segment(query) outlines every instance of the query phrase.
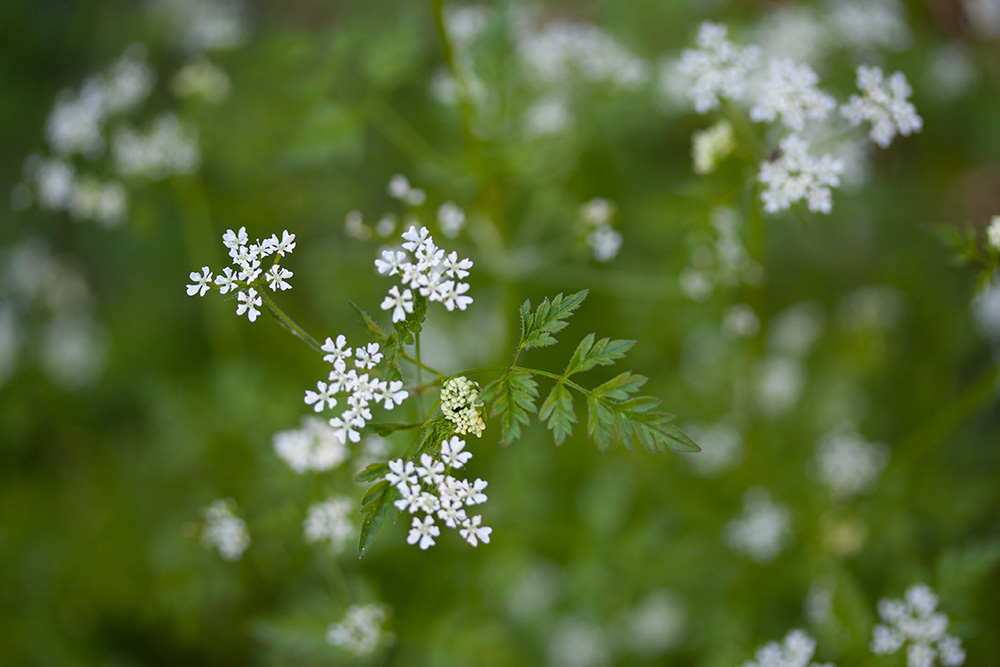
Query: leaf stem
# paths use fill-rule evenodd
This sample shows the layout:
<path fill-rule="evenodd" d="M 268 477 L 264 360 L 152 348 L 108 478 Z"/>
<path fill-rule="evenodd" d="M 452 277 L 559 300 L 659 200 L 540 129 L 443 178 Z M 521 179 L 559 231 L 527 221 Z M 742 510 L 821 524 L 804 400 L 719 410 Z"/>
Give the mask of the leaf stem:
<path fill-rule="evenodd" d="M 279 320 L 279 322 L 313 349 L 318 352 L 322 352 L 320 343 L 293 320 L 275 303 L 267 293 L 265 288 L 262 286 L 258 292 L 265 304 Z"/>

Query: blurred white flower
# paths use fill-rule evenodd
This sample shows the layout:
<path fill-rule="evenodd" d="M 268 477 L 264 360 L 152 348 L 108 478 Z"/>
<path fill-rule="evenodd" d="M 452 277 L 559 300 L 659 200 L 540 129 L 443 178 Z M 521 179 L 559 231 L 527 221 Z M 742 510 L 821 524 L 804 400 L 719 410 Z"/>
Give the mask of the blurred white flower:
<path fill-rule="evenodd" d="M 816 647 L 816 641 L 803 631 L 796 629 L 790 631 L 780 643 L 772 641 L 757 650 L 754 661 L 745 662 L 743 667 L 834 667 L 832 663 L 818 664 L 811 661 L 814 655 Z"/>
<path fill-rule="evenodd" d="M 335 553 L 341 552 L 354 533 L 354 526 L 349 518 L 352 508 L 352 501 L 345 497 L 330 497 L 326 501 L 314 504 L 310 506 L 303 524 L 304 538 L 306 542 L 329 542 L 332 549 Z"/>
<path fill-rule="evenodd" d="M 364 656 L 372 653 L 378 648 L 391 640 L 392 636 L 384 631 L 382 627 L 387 618 L 387 610 L 381 605 L 375 604 L 367 605 L 353 605 L 348 608 L 342 621 L 329 625 L 326 638 L 328 643 L 357 656 Z"/>
<path fill-rule="evenodd" d="M 779 151 L 776 157 L 761 163 L 758 179 L 765 187 L 761 197 L 766 212 L 775 213 L 788 208 L 798 201 L 805 200 L 809 209 L 814 212 L 829 213 L 832 207 L 832 196 L 830 188 L 840 186 L 839 176 L 844 170 L 843 162 L 828 154 L 816 158 L 809 153 L 809 146 L 801 137 L 792 134 L 779 141 Z"/>
<path fill-rule="evenodd" d="M 203 511 L 205 524 L 202 530 L 202 542 L 206 548 L 216 548 L 223 559 L 232 561 L 240 559 L 243 553 L 250 544 L 250 537 L 244 521 L 235 514 L 235 503 L 230 499 L 221 499 L 215 501 Z"/>
<path fill-rule="evenodd" d="M 726 524 L 723 533 L 724 540 L 731 549 L 747 556 L 759 564 L 769 563 L 783 551 L 791 536 L 790 511 L 786 506 L 772 502 L 769 492 L 761 487 L 755 487 L 748 490 L 744 497 L 744 507 L 741 514 Z"/>
<path fill-rule="evenodd" d="M 914 106 L 908 100 L 912 90 L 903 73 L 896 72 L 886 78 L 880 67 L 870 67 L 862 65 L 857 68 L 857 85 L 863 96 L 852 95 L 846 104 L 841 107 L 841 113 L 851 125 L 857 126 L 865 122 L 871 123 L 870 138 L 881 147 L 886 148 L 897 134 L 908 136 L 912 133 L 921 131 L 923 123 Z"/>
<path fill-rule="evenodd" d="M 958 667 L 964 663 L 966 656 L 960 640 L 946 633 L 949 623 L 947 615 L 936 611 L 939 599 L 926 584 L 916 584 L 908 587 L 903 600 L 883 598 L 878 602 L 878 610 L 882 623 L 875 626 L 870 646 L 871 651 L 878 655 L 894 654 L 907 644 L 907 667 L 934 667 L 938 662 L 945 667 Z"/>
<path fill-rule="evenodd" d="M 721 97 L 739 101 L 743 97 L 748 73 L 756 66 L 759 58 L 759 48 L 755 46 L 739 47 L 727 40 L 727 29 L 724 25 L 706 22 L 701 24 L 696 41 L 698 48 L 685 50 L 682 54 L 678 67 L 679 72 L 689 78 L 688 95 L 693 102 L 696 111 L 703 114 L 719 106 Z"/>

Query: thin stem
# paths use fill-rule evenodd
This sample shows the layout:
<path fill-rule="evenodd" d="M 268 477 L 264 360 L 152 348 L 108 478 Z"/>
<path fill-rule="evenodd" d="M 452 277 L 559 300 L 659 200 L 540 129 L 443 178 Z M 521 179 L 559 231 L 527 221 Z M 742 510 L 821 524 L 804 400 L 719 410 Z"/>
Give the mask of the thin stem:
<path fill-rule="evenodd" d="M 412 357 L 404 352 L 398 356 L 415 365 L 419 369 L 427 370 L 440 378 L 448 377 L 446 375 Z M 433 385 L 425 385 L 427 386 L 434 386 Z M 418 384 L 419 382 L 419 375 L 418 377 Z"/>
<path fill-rule="evenodd" d="M 265 304 L 279 320 L 282 324 L 317 352 L 322 352 L 320 343 L 293 320 L 278 307 L 262 287 L 258 292 Z"/>
<path fill-rule="evenodd" d="M 538 375 L 551 378 L 560 381 L 569 387 L 587 396 L 591 396 L 593 392 L 590 390 L 570 380 L 563 375 L 541 370 L 517 366 L 512 366 L 511 370 L 529 373 L 529 374 Z"/>
<path fill-rule="evenodd" d="M 417 400 L 418 416 L 420 421 L 424 421 L 423 396 L 422 391 L 420 388 L 423 384 L 422 374 L 423 366 L 421 358 L 420 331 L 415 332 L 415 346 L 416 364 L 417 384 L 418 386 L 415 390 Z"/>

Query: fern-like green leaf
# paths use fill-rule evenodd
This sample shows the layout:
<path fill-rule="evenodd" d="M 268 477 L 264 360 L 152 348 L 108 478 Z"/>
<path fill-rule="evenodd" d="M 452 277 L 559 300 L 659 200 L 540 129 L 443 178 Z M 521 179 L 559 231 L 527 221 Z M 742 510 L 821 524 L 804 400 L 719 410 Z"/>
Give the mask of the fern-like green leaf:
<path fill-rule="evenodd" d="M 587 289 L 565 297 L 560 293 L 550 301 L 546 297 L 542 302 L 534 314 L 527 318 L 525 313 L 530 307 L 530 303 L 526 301 L 522 306 L 521 314 L 522 320 L 522 331 L 521 347 L 528 348 L 550 346 L 557 342 L 553 335 L 566 327 L 568 323 L 566 321 L 580 305 L 587 296 Z"/>
<path fill-rule="evenodd" d="M 595 334 L 590 333 L 579 344 L 566 368 L 564 375 L 566 377 L 589 370 L 598 365 L 611 365 L 616 361 L 622 358 L 636 342 L 631 340 L 612 340 L 605 338 L 595 341 Z"/>
<path fill-rule="evenodd" d="M 536 412 L 535 400 L 538 395 L 537 383 L 528 373 L 517 371 L 505 374 L 483 397 L 483 401 L 492 401 L 491 416 L 499 416 L 501 420 L 501 444 L 508 444 L 521 436 L 521 426 L 528 424 L 530 420 L 528 414 Z"/>
<path fill-rule="evenodd" d="M 575 414 L 572 397 L 569 391 L 562 382 L 557 382 L 540 408 L 539 413 L 540 420 L 548 420 L 548 427 L 553 433 L 554 440 L 557 446 L 562 444 L 568 436 L 572 435 L 572 425 L 578 421 Z"/>

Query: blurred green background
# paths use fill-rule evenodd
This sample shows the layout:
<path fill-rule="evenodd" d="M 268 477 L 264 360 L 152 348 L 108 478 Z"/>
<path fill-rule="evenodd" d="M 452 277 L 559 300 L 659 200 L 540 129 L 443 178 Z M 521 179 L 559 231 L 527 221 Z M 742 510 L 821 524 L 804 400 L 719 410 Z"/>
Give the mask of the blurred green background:
<path fill-rule="evenodd" d="M 954 266 L 936 229 L 985 225 L 1000 209 L 1000 9 L 990 0 L 859 3 L 884 13 L 852 24 L 844 3 L 673 1 L 494 3 L 444 7 L 451 54 L 443 50 L 432 3 L 394 1 L 233 3 L 7 0 L 0 6 L 0 192 L 12 194 L 0 232 L 0 663 L 13 665 L 326 664 L 474 665 L 743 664 L 760 644 L 801 626 L 819 640 L 818 657 L 845 665 L 903 665 L 904 657 L 876 658 L 867 652 L 878 601 L 922 580 L 937 590 L 973 665 L 1000 664 L 1000 523 L 997 296 L 973 300 L 974 271 Z M 251 238 L 295 232 L 294 289 L 277 297 L 283 309 L 315 335 L 365 338 L 349 300 L 375 313 L 388 285 L 371 267 L 382 240 L 372 226 L 384 213 L 416 215 L 433 227 L 437 207 L 448 200 L 464 208 L 468 226 L 457 239 L 438 242 L 474 259 L 473 306 L 463 313 L 431 312 L 424 341 L 428 362 L 446 372 L 507 361 L 515 341 L 518 303 L 587 288 L 591 293 L 554 349 L 526 353 L 526 364 L 557 371 L 586 333 L 638 340 L 625 366 L 650 377 L 649 389 L 706 450 L 698 455 L 598 452 L 581 428 L 559 449 L 539 424 L 504 449 L 493 421 L 478 442 L 470 475 L 489 480 L 492 543 L 473 550 L 450 534 L 425 553 L 405 544 L 406 520 L 385 527 L 366 558 L 302 542 L 305 508 L 333 493 L 359 499 L 365 487 L 351 481 L 354 460 L 329 473 L 297 475 L 274 454 L 272 438 L 308 413 L 300 398 L 324 370 L 319 356 L 267 317 L 251 325 L 223 298 L 184 296 L 189 270 L 223 266 L 222 232 L 246 226 Z M 748 227 L 747 165 L 734 158 L 709 177 L 691 172 L 691 133 L 712 124 L 674 94 L 666 72 L 705 19 L 726 23 L 736 39 L 807 59 L 839 100 L 851 93 L 856 64 L 871 63 L 907 73 L 925 130 L 868 155 L 863 182 L 837 190 L 829 217 L 794 211 Z M 197 132 L 199 168 L 160 179 L 125 178 L 129 212 L 121 225 L 102 225 L 37 205 L 27 195 L 25 159 L 46 152 L 46 121 L 58 95 L 108 67 L 137 41 L 158 76 L 149 98 L 127 115 L 139 127 L 167 110 Z M 539 74 L 526 38 L 561 22 L 591 27 L 634 58 L 635 76 L 592 76 L 589 68 Z M 889 462 L 864 493 L 837 496 L 818 473 L 817 448 L 831 434 L 845 431 L 885 445 Z M 678 280 L 720 238 L 719 216 L 728 216 L 762 279 L 731 281 L 694 300 Z M 761 487 L 787 511 L 787 533 L 774 556 L 755 559 L 728 539 L 748 490 Z M 384 603 L 388 636 L 371 656 L 353 656 L 324 642 L 326 630 L 350 604 Z M 228 563 L 198 541 L 203 507 L 223 497 L 234 498 L 253 540 L 241 561 Z M 580 206 L 598 196 L 612 201 L 623 247 L 613 260 L 599 263 L 580 239 Z M 207 58 L 230 83 L 226 96 L 177 95 L 174 73 Z M 409 209 L 385 193 L 396 172 L 426 191 L 427 204 Z M 723 325 L 739 303 L 753 307 L 759 331 L 740 337 Z M 73 162 L 103 180 L 116 177 L 106 154 Z M 448 76 L 447 58 L 460 70 L 467 94 Z M 351 210 L 361 211 L 366 228 L 344 226 Z"/>

